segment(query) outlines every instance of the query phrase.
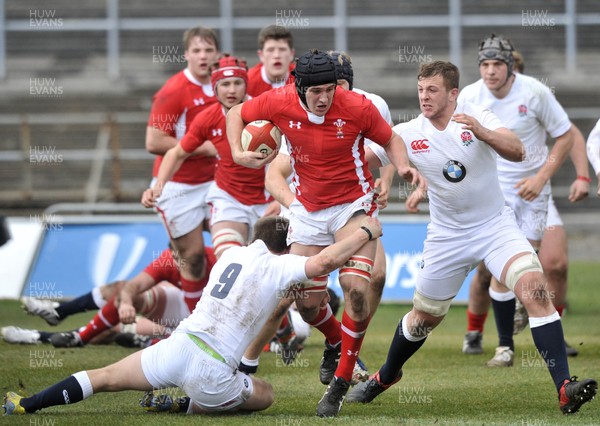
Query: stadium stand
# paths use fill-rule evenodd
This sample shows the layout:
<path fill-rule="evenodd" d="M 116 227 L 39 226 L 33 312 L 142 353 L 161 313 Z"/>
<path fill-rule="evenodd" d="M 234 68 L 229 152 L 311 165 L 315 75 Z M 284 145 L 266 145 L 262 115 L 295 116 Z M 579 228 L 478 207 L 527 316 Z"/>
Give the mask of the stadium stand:
<path fill-rule="evenodd" d="M 0 199 L 5 209 L 42 209 L 55 202 L 88 200 L 95 149 L 106 142 L 107 161 L 100 162 L 101 172 L 96 200 L 136 202 L 150 179 L 152 156 L 143 152 L 145 125 L 152 95 L 170 75 L 183 67 L 181 33 L 189 26 L 217 20 L 221 13 L 220 2 L 184 0 L 172 3 L 157 0 L 105 1 L 82 0 L 74 8 L 69 0 L 54 0 L 51 5 L 41 0 L 24 3 L 14 0 L 4 0 L 5 21 L 0 26 L 6 37 L 6 78 L 0 82 L 0 128 L 1 138 L 0 177 L 4 183 L 0 193 Z M 365 3 L 359 0 L 346 0 L 342 16 L 351 27 L 346 31 L 347 47 L 353 58 L 357 86 L 382 95 L 389 103 L 395 123 L 418 115 L 418 104 L 414 95 L 415 73 L 419 61 L 450 58 L 449 28 L 446 19 L 414 20 L 414 28 L 370 28 L 372 17 L 398 16 L 408 20 L 413 15 L 447 16 L 452 3 L 461 5 L 461 87 L 478 78 L 475 45 L 490 31 L 491 25 L 473 22 L 472 16 L 512 17 L 514 25 L 493 26 L 495 32 L 508 35 L 527 59 L 527 72 L 554 88 L 556 95 L 586 136 L 600 115 L 600 94 L 588 88 L 600 86 L 596 70 L 600 57 L 597 46 L 600 35 L 600 4 L 591 0 L 577 0 L 577 61 L 574 71 L 568 72 L 565 54 L 567 30 L 552 17 L 564 13 L 567 2 L 560 0 L 528 2 L 527 9 L 547 13 L 550 28 L 523 26 L 523 5 L 506 0 L 484 5 L 474 0 L 450 1 L 442 8 L 433 0 L 401 4 L 391 1 Z M 247 57 L 251 66 L 256 62 L 256 22 L 275 23 L 277 17 L 293 18 L 297 53 L 313 47 L 336 48 L 335 22 L 321 19 L 339 13 L 332 2 L 305 0 L 282 6 L 281 2 L 252 0 L 234 4 L 231 18 L 234 23 L 232 43 L 236 54 Z M 107 16 L 114 4 L 121 23 L 131 26 L 139 19 L 155 19 L 156 29 L 122 29 L 118 31 L 119 78 L 109 78 Z M 571 205 L 565 197 L 574 172 L 571 164 L 566 164 L 553 181 L 558 206 L 563 211 L 588 211 L 599 206 L 595 199 Z M 30 22 L 49 12 L 55 20 L 91 20 L 86 30 L 63 31 L 56 21 L 54 28 L 42 28 Z M 30 162 L 30 153 L 37 154 L 45 149 L 62 158 L 60 162 L 37 164 Z M 45 86 L 60 92 L 53 95 L 35 94 L 35 87 Z M 170 60 L 155 58 L 162 53 Z"/>

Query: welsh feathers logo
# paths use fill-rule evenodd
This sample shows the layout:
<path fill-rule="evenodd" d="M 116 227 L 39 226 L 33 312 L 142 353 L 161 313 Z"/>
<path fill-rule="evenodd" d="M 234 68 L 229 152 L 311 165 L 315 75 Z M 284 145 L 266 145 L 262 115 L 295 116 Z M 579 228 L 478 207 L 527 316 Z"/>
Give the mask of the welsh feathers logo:
<path fill-rule="evenodd" d="M 346 122 L 341 119 L 338 118 L 337 120 L 333 122 L 333 125 L 337 128 L 336 137 L 337 138 L 344 138 L 343 128 L 346 123 Z"/>
<path fill-rule="evenodd" d="M 528 109 L 526 105 L 521 104 L 521 105 L 518 106 L 518 113 L 520 117 L 523 117 L 527 115 Z"/>
<path fill-rule="evenodd" d="M 469 146 L 473 141 L 473 137 L 470 131 L 465 131 L 461 133 L 461 138 L 463 146 Z"/>

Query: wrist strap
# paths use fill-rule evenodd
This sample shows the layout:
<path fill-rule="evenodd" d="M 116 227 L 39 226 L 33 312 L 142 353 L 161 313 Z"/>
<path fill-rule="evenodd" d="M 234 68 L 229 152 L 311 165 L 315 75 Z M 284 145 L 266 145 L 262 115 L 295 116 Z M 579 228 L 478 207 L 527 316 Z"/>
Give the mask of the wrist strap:
<path fill-rule="evenodd" d="M 367 227 L 363 226 L 361 226 L 361 229 L 365 231 L 369 237 L 369 241 L 372 240 L 373 236 L 371 232 Z"/>
<path fill-rule="evenodd" d="M 580 175 L 579 174 L 576 178 L 577 180 L 581 180 L 587 182 L 587 183 L 591 183 L 592 181 L 592 179 L 588 177 Z"/>

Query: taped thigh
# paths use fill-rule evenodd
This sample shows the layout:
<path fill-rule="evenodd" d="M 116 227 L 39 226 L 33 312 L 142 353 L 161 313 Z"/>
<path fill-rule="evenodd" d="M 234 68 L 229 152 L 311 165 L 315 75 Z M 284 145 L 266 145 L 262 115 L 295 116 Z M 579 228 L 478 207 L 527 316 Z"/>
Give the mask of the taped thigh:
<path fill-rule="evenodd" d="M 435 317 L 440 317 L 445 316 L 448 312 L 450 306 L 453 299 L 452 298 L 444 300 L 435 300 L 421 294 L 417 291 L 414 292 L 413 303 L 414 307 L 418 310 L 429 314 Z"/>
<path fill-rule="evenodd" d="M 246 242 L 242 234 L 237 231 L 233 229 L 228 228 L 224 228 L 215 233 L 212 238 L 215 256 L 219 256 L 227 249 L 233 247 L 237 247 L 244 246 Z"/>
<path fill-rule="evenodd" d="M 368 257 L 355 255 L 351 257 L 342 267 L 339 274 L 340 277 L 352 275 L 361 277 L 370 283 L 374 263 L 372 259 L 368 258 Z"/>
<path fill-rule="evenodd" d="M 322 292 L 326 291 L 328 280 L 329 274 L 321 275 L 305 281 L 300 284 L 297 288 L 291 288 L 292 291 L 297 290 L 305 293 L 310 292 Z"/>
<path fill-rule="evenodd" d="M 519 257 L 512 262 L 507 271 L 504 284 L 513 292 L 516 285 L 523 275 L 533 272 L 543 273 L 542 266 L 536 253 L 531 253 Z"/>

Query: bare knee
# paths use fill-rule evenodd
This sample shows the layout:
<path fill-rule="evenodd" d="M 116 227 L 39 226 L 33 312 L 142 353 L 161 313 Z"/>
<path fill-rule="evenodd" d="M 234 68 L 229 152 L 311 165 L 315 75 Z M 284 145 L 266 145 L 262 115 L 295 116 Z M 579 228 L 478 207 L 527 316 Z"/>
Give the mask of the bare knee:
<path fill-rule="evenodd" d="M 296 306 L 298 310 L 304 321 L 309 322 L 313 321 L 318 314 L 322 306 L 322 300 L 326 297 L 326 293 L 321 295 L 321 297 L 316 297 L 315 298 L 316 294 L 312 294 L 305 292 L 303 294 L 304 297 L 300 297 L 296 299 Z"/>
<path fill-rule="evenodd" d="M 553 292 L 549 291 L 547 283 L 542 273 L 533 272 L 524 275 L 519 281 L 515 289 L 520 296 L 521 301 L 529 313 L 534 316 L 544 315 L 550 309 L 552 309 L 552 305 L 551 301 L 553 297 Z"/>
<path fill-rule="evenodd" d="M 444 315 L 437 317 L 425 312 L 413 308 L 409 316 L 409 320 L 406 326 L 411 336 L 416 337 L 427 337 L 433 330 L 443 319 L 446 316 Z"/>
<path fill-rule="evenodd" d="M 364 292 L 355 287 L 350 289 L 349 294 L 349 299 L 351 307 L 354 312 L 363 312 L 366 308 L 366 300 Z"/>
<path fill-rule="evenodd" d="M 253 383 L 253 391 L 251 396 L 249 399 L 239 406 L 239 408 L 245 410 L 258 411 L 266 409 L 272 405 L 274 401 L 274 394 L 272 384 L 254 377 L 251 379 Z"/>
<path fill-rule="evenodd" d="M 557 255 L 545 260 L 542 264 L 545 273 L 549 279 L 558 280 L 566 280 L 568 267 L 568 259 L 566 255 Z"/>
<path fill-rule="evenodd" d="M 384 288 L 386 280 L 386 273 L 385 269 L 382 270 L 376 267 L 373 271 L 371 278 L 370 286 L 370 290 L 374 293 L 377 298 L 380 299 L 382 295 Z"/>

